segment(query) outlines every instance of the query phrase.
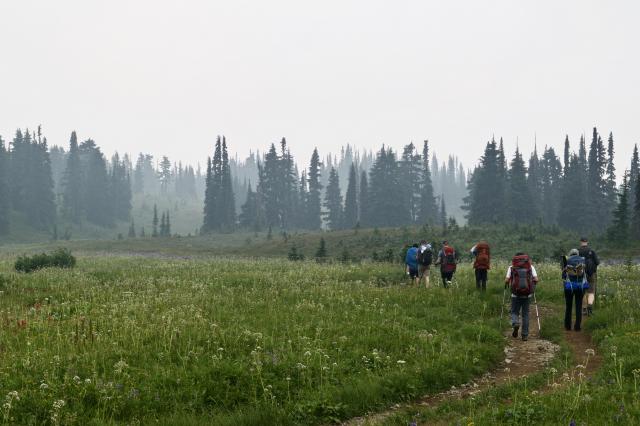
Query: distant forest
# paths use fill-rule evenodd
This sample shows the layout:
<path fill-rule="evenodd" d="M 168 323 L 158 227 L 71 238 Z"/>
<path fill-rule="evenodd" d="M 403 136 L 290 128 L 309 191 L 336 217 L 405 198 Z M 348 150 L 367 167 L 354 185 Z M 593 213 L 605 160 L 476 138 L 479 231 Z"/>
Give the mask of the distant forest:
<path fill-rule="evenodd" d="M 171 236 L 170 211 L 163 212 L 160 221 L 156 205 L 148 219 L 150 233 L 134 226 L 132 211 L 136 198 L 187 202 L 202 212 L 200 223 L 192 223 L 194 232 L 275 231 L 338 229 L 416 225 L 455 227 L 465 223 L 470 225 L 499 224 L 533 225 L 608 235 L 617 240 L 640 236 L 640 164 L 636 145 L 629 166 L 621 172 L 622 184 L 617 184 L 613 135 L 609 134 L 606 145 L 595 127 L 589 145 L 582 135 L 575 151 L 566 137 L 561 159 L 552 147 L 546 147 L 541 154 L 536 148 L 527 160 L 518 149 L 510 159 L 505 154 L 502 140 L 488 142 L 478 164 L 470 172 L 452 155 L 443 163 L 430 153 L 428 140 L 417 146 L 410 142 L 399 153 L 384 145 L 377 152 L 357 150 L 350 146 L 343 147 L 339 155 L 329 154 L 323 157 L 315 149 L 307 164 L 295 161 L 285 139 L 270 145 L 265 153 L 253 152 L 243 161 L 230 157 L 226 137 L 218 137 L 204 168 L 173 162 L 165 156 L 157 159 L 147 153 L 140 153 L 135 159 L 116 153 L 108 159 L 92 139 L 80 141 L 73 131 L 67 148 L 49 145 L 39 128 L 34 132 L 18 130 L 8 145 L 0 136 L 0 235 L 9 234 L 15 221 L 50 233 L 53 239 L 62 238 L 75 226 L 86 224 L 107 228 L 123 222 L 131 222 L 129 236 Z"/>

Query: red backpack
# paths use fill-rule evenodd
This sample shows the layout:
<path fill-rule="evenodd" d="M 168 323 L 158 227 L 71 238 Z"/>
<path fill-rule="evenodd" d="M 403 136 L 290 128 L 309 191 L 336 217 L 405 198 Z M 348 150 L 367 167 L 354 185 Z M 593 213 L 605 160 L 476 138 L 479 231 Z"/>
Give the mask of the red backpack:
<path fill-rule="evenodd" d="M 445 272 L 455 272 L 457 267 L 455 255 L 455 250 L 450 246 L 446 245 L 443 248 L 442 270 Z"/>
<path fill-rule="evenodd" d="M 511 293 L 517 296 L 528 296 L 534 292 L 534 280 L 533 278 L 531 261 L 528 255 L 517 255 L 512 258 L 512 262 L 510 280 Z"/>
<path fill-rule="evenodd" d="M 485 242 L 481 242 L 476 245 L 476 255 L 474 263 L 474 269 L 490 269 L 490 250 L 489 245 Z"/>

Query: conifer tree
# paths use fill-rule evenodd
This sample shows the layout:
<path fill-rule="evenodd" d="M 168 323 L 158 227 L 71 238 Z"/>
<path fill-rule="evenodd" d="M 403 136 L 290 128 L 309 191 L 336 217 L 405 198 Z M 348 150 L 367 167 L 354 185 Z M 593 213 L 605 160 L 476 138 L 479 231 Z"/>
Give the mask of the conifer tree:
<path fill-rule="evenodd" d="M 614 159 L 614 140 L 611 132 L 608 139 L 607 154 L 606 169 L 605 192 L 606 202 L 609 207 L 608 212 L 613 212 L 617 203 L 618 194 L 617 189 Z M 628 193 L 626 201 L 628 202 Z"/>
<path fill-rule="evenodd" d="M 422 161 L 421 157 L 417 152 L 412 142 L 404 147 L 399 166 L 399 173 L 400 185 L 403 197 L 402 204 L 403 208 L 407 210 L 408 218 L 408 223 L 414 223 L 418 221 L 420 209 L 420 202 L 422 178 Z"/>
<path fill-rule="evenodd" d="M 367 212 L 368 218 L 368 225 L 376 227 L 387 227 L 400 226 L 409 223 L 410 219 L 409 208 L 404 204 L 403 189 L 401 186 L 399 169 L 395 154 L 391 148 L 385 148 L 384 145 L 378 153 L 370 172 L 369 188 Z"/>
<path fill-rule="evenodd" d="M 437 214 L 437 208 L 434 195 L 434 191 L 429 161 L 429 149 L 428 140 L 424 141 L 422 156 L 422 177 L 420 199 L 420 206 L 419 219 L 418 221 L 424 224 L 434 224 Z"/>
<path fill-rule="evenodd" d="M 469 224 L 473 225 L 484 224 L 493 224 L 498 223 L 505 218 L 506 205 L 504 197 L 505 193 L 505 182 L 503 174 L 503 155 L 502 150 L 498 149 L 495 140 L 487 143 L 484 153 L 469 182 L 469 194 L 466 200 L 467 217 Z"/>
<path fill-rule="evenodd" d="M 368 210 L 369 206 L 368 197 L 369 192 L 368 183 L 367 173 L 364 169 L 361 173 L 358 200 L 359 213 L 358 218 L 358 224 L 361 226 L 367 226 L 369 222 L 369 215 Z"/>
<path fill-rule="evenodd" d="M 9 222 L 10 202 L 8 182 L 8 170 L 9 162 L 8 153 L 5 146 L 4 140 L 0 137 L 0 235 L 6 235 L 9 231 Z"/>
<path fill-rule="evenodd" d="M 70 138 L 66 168 L 63 177 L 63 213 L 66 218 L 74 223 L 78 223 L 83 216 L 82 197 L 82 187 L 83 179 L 77 137 L 77 133 L 73 131 Z"/>
<path fill-rule="evenodd" d="M 441 193 L 440 199 L 440 203 L 439 222 L 443 230 L 446 231 L 447 229 L 447 216 L 446 203 L 443 195 Z"/>
<path fill-rule="evenodd" d="M 84 181 L 83 190 L 83 209 L 86 215 L 87 220 L 97 225 L 104 226 L 110 226 L 113 222 L 113 212 L 111 200 L 111 194 L 105 159 L 102 153 L 93 140 L 89 139 L 81 144 L 79 148 L 81 158 L 84 163 L 83 169 L 89 171 L 83 174 Z"/>
<path fill-rule="evenodd" d="M 245 229 L 257 232 L 261 230 L 263 225 L 260 215 L 258 207 L 257 194 L 252 189 L 251 183 L 249 183 L 245 202 L 242 206 L 239 218 L 241 227 Z"/>
<path fill-rule="evenodd" d="M 632 218 L 631 233 L 634 238 L 640 239 L 640 176 L 638 176 L 636 180 L 635 189 L 636 193 L 635 194 L 635 201 L 633 206 L 631 206 L 633 211 Z"/>
<path fill-rule="evenodd" d="M 320 262 L 322 262 L 326 259 L 327 255 L 326 243 L 324 238 L 322 236 L 320 240 L 319 246 L 315 254 L 316 260 Z"/>
<path fill-rule="evenodd" d="M 334 230 L 341 229 L 343 224 L 342 215 L 343 210 L 341 190 L 339 184 L 339 177 L 334 167 L 332 167 L 329 176 L 329 180 L 326 191 L 324 204 L 326 211 L 327 224 L 330 230 Z"/>
<path fill-rule="evenodd" d="M 541 180 L 542 202 L 541 206 L 543 223 L 547 225 L 553 225 L 557 224 L 560 199 L 560 193 L 563 183 L 563 167 L 553 148 L 549 147 L 544 151 L 540 168 L 541 172 Z"/>
<path fill-rule="evenodd" d="M 539 159 L 537 151 L 537 146 L 535 146 L 532 154 L 529 160 L 528 172 L 526 175 L 526 180 L 530 201 L 529 200 L 530 215 L 532 219 L 537 219 L 542 217 L 542 213 L 539 208 L 542 204 L 542 173 Z"/>
<path fill-rule="evenodd" d="M 535 213 L 532 209 L 532 205 L 530 188 L 527 184 L 527 170 L 522 156 L 517 148 L 508 172 L 508 214 L 509 212 L 508 220 L 513 223 L 532 223 L 535 217 Z"/>
<path fill-rule="evenodd" d="M 356 181 L 357 177 L 355 164 L 352 161 L 349 171 L 348 185 L 345 197 L 344 222 L 343 226 L 348 229 L 351 229 L 355 227 L 358 221 L 357 189 L 357 183 Z"/>
<path fill-rule="evenodd" d="M 587 197 L 587 183 L 585 177 L 586 175 L 583 166 L 583 161 L 579 156 L 574 154 L 571 158 L 567 168 L 565 166 L 565 173 L 563 179 L 559 205 L 558 219 L 558 223 L 561 227 L 579 232 L 584 232 L 589 230 L 589 226 L 588 219 L 585 213 L 588 208 Z"/>
<path fill-rule="evenodd" d="M 619 193 L 619 200 L 616 208 L 613 214 L 613 221 L 608 231 L 608 235 L 611 240 L 621 242 L 626 242 L 628 239 L 630 227 L 628 198 L 629 190 L 629 176 L 628 171 L 624 173 L 623 180 Z"/>
<path fill-rule="evenodd" d="M 167 237 L 171 237 L 171 226 L 170 213 L 167 209 L 165 221 L 165 236 Z"/>
<path fill-rule="evenodd" d="M 46 230 L 50 230 L 56 220 L 56 210 L 53 179 L 47 141 L 46 137 L 42 137 L 41 128 L 42 127 L 38 126 L 37 135 L 34 135 L 32 152 L 30 181 L 28 193 L 27 217 L 32 225 L 39 229 Z"/>
<path fill-rule="evenodd" d="M 163 212 L 161 217 L 160 224 L 159 236 L 161 237 L 165 237 L 166 235 L 166 216 L 165 212 Z"/>
<path fill-rule="evenodd" d="M 215 224 L 214 210 L 215 196 L 215 185 L 213 177 L 213 170 L 211 157 L 207 157 L 207 161 L 205 198 L 204 199 L 204 216 L 202 230 L 204 232 L 209 232 L 214 228 Z"/>
<path fill-rule="evenodd" d="M 310 162 L 308 177 L 308 184 L 307 213 L 307 220 L 306 220 L 309 229 L 314 230 L 320 229 L 321 225 L 321 191 L 322 189 L 320 169 L 321 165 L 317 148 L 314 149 Z"/>
<path fill-rule="evenodd" d="M 163 156 L 162 160 L 159 166 L 160 168 L 159 173 L 160 187 L 163 194 L 167 193 L 169 188 L 172 176 L 171 169 L 171 163 L 167 156 Z"/>
<path fill-rule="evenodd" d="M 232 180 L 227 148 L 226 139 L 223 135 L 222 150 L 221 177 L 220 182 L 221 186 L 220 191 L 221 217 L 221 228 L 227 230 L 233 230 L 236 221 L 235 200 L 232 185 Z"/>
<path fill-rule="evenodd" d="M 640 160 L 638 150 L 638 146 L 639 145 L 635 144 L 631 160 L 631 164 L 629 170 L 629 183 L 630 187 L 629 196 L 629 204 L 631 207 L 635 206 L 636 202 L 637 183 L 640 176 Z"/>
<path fill-rule="evenodd" d="M 145 161 L 145 157 L 141 152 L 139 154 L 134 171 L 133 186 L 133 192 L 137 194 L 143 193 L 145 188 L 144 181 Z"/>
<path fill-rule="evenodd" d="M 128 238 L 136 238 L 135 225 L 133 220 L 132 219 L 129 229 L 128 234 Z"/>
<path fill-rule="evenodd" d="M 569 166 L 570 160 L 570 144 L 568 135 L 566 135 L 565 138 L 564 146 L 563 165 L 563 175 L 565 175 Z"/>
<path fill-rule="evenodd" d="M 158 222 L 159 224 L 158 215 L 157 206 L 158 205 L 154 204 L 153 212 L 152 229 L 152 237 L 157 237 L 159 236 L 158 231 Z"/>
<path fill-rule="evenodd" d="M 586 213 L 589 221 L 591 230 L 595 230 L 603 225 L 607 227 L 610 217 L 610 210 L 607 201 L 605 175 L 606 164 L 605 149 L 602 139 L 594 126 L 592 140 L 590 145 L 588 159 L 588 178 L 587 182 L 589 209 Z"/>

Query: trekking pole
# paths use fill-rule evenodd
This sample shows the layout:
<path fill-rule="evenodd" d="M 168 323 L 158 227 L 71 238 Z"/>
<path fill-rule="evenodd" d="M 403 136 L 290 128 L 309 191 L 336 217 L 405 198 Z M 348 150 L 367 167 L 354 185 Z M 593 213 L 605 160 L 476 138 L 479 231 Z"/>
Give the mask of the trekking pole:
<path fill-rule="evenodd" d="M 538 307 L 537 301 L 535 293 L 533 294 L 534 300 L 534 305 L 535 303 L 537 321 L 539 332 L 539 337 L 541 333 L 541 328 L 539 312 Z"/>

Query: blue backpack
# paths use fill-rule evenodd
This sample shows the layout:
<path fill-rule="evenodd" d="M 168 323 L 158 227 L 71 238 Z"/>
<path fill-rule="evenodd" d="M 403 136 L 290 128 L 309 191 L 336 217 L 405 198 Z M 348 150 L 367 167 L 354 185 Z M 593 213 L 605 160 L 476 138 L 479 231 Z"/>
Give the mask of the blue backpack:
<path fill-rule="evenodd" d="M 587 289 L 589 285 L 586 278 L 585 269 L 586 269 L 585 262 L 585 258 L 574 254 L 567 259 L 564 271 L 564 288 L 568 290 Z"/>

